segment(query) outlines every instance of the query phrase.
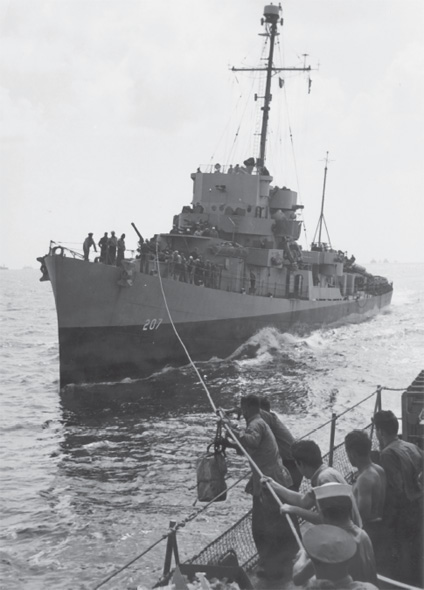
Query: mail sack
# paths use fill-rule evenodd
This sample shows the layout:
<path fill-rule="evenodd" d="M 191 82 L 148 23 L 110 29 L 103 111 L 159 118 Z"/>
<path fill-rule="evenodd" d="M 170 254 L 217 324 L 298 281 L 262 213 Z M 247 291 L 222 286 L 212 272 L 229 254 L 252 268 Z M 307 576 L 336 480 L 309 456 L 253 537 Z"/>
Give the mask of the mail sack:
<path fill-rule="evenodd" d="M 225 476 L 227 469 L 225 458 L 222 453 L 207 453 L 197 460 L 197 490 L 198 500 L 202 502 L 220 501 L 224 501 L 226 497 L 227 488 L 225 480 Z M 218 497 L 221 492 L 225 492 Z"/>

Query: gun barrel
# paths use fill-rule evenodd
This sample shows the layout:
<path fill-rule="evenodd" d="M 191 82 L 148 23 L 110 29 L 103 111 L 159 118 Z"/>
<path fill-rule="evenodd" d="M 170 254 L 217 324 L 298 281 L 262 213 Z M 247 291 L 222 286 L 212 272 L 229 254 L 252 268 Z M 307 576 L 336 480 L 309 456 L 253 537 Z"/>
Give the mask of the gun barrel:
<path fill-rule="evenodd" d="M 142 236 L 136 226 L 132 221 L 131 224 L 133 227 L 139 238 L 144 241 Z"/>

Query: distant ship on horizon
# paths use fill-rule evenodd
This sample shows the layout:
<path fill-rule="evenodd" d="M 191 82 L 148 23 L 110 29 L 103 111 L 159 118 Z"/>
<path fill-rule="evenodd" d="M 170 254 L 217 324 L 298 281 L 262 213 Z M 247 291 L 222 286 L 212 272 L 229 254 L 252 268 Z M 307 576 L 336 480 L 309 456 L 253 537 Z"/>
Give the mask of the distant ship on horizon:
<path fill-rule="evenodd" d="M 371 258 L 370 264 L 389 264 L 392 262 L 387 259 L 381 260 L 377 260 L 373 258 L 372 260 Z M 396 262 L 395 260 L 394 262 Z"/>

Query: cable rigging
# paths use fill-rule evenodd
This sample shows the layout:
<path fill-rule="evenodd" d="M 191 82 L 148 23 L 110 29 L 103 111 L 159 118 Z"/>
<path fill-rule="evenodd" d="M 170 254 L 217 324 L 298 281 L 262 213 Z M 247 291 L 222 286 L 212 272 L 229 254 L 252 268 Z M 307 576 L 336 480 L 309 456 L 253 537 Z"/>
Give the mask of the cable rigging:
<path fill-rule="evenodd" d="M 321 247 L 322 243 L 321 240 L 323 225 L 327 234 L 328 244 L 331 249 L 331 241 L 327 226 L 324 215 L 324 208 L 326 187 L 327 173 L 329 160 L 328 156 L 330 152 L 326 151 L 324 175 L 322 196 L 321 205 L 321 210 L 320 215 L 313 239 L 313 243 Z M 318 241 L 316 241 L 316 236 L 318 232 Z"/>

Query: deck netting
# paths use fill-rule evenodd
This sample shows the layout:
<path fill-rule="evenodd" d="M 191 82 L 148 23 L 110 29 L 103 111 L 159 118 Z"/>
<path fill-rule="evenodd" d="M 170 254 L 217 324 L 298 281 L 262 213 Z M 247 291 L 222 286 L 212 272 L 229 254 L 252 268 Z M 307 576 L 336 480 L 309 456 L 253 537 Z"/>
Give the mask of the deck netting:
<path fill-rule="evenodd" d="M 233 551 L 235 552 L 239 561 L 240 565 L 253 567 L 258 559 L 256 547 L 253 539 L 251 522 L 252 514 L 251 510 L 237 522 L 228 530 L 212 542 L 197 555 L 190 559 L 187 563 L 192 563 L 204 565 L 217 565 L 228 552 Z"/>

